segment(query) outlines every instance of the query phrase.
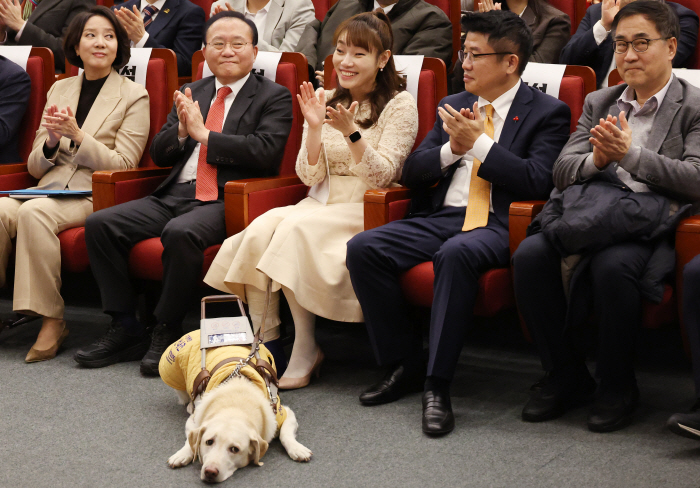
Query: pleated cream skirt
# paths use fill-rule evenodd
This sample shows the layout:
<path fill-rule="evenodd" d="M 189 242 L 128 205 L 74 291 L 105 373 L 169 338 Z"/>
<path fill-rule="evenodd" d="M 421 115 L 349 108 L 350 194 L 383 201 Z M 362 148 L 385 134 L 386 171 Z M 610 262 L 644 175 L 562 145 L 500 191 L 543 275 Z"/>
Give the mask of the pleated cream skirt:
<path fill-rule="evenodd" d="M 273 209 L 254 220 L 245 230 L 224 242 L 204 280 L 209 285 L 222 291 L 237 294 L 245 300 L 244 285 L 251 285 L 264 291 L 270 278 L 272 281 L 272 291 L 278 291 L 282 285 L 292 290 L 299 304 L 310 312 L 329 319 L 346 322 L 363 322 L 363 316 L 352 286 L 346 264 L 347 242 L 355 235 L 364 230 L 363 197 L 369 186 L 358 177 L 331 175 L 329 200 L 326 206 L 309 196 L 296 205 Z"/>

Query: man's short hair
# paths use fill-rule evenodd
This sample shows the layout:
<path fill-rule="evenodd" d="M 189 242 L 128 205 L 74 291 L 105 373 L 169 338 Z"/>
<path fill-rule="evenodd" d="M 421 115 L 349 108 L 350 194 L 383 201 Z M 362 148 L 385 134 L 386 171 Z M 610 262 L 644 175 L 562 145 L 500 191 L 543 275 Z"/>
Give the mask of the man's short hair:
<path fill-rule="evenodd" d="M 674 37 L 679 40 L 680 32 L 680 24 L 678 16 L 674 10 L 664 2 L 656 0 L 637 0 L 625 6 L 615 15 L 611 29 L 614 37 L 616 29 L 621 20 L 636 15 L 642 15 L 649 21 L 655 24 L 657 30 L 662 38 L 667 38 Z"/>
<path fill-rule="evenodd" d="M 493 10 L 485 13 L 473 13 L 465 15 L 462 21 L 463 30 L 467 33 L 472 32 L 478 33 L 488 36 L 488 44 L 497 52 L 511 51 L 519 57 L 519 76 L 523 72 L 533 51 L 533 43 L 531 31 L 525 22 L 517 15 L 511 11 Z"/>
<path fill-rule="evenodd" d="M 207 34 L 210 27 L 217 21 L 226 18 L 233 18 L 238 19 L 246 23 L 250 28 L 252 32 L 253 46 L 257 46 L 258 40 L 258 31 L 255 23 L 251 20 L 246 18 L 242 13 L 234 11 L 227 11 L 225 10 L 209 18 L 209 20 L 205 24 L 203 32 L 203 40 L 206 45 Z"/>

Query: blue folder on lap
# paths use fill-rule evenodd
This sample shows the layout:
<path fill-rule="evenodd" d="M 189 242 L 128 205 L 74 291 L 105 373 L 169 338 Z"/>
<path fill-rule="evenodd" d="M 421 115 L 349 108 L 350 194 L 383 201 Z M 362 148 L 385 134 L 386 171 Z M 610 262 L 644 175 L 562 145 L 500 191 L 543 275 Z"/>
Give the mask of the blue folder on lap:
<path fill-rule="evenodd" d="M 31 189 L 21 189 L 19 190 L 0 191 L 0 196 L 6 195 L 13 198 L 26 199 L 48 197 L 84 196 L 92 196 L 92 190 L 79 191 L 65 190 L 53 190 Z"/>

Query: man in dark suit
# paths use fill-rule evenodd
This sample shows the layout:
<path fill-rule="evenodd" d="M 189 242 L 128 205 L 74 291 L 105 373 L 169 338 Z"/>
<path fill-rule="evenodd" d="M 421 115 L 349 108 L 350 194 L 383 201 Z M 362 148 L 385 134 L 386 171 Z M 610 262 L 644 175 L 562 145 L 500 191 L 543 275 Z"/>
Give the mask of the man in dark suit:
<path fill-rule="evenodd" d="M 65 66 L 65 55 L 63 51 L 63 35 L 73 18 L 79 13 L 87 10 L 95 5 L 95 0 L 42 0 L 33 10 L 29 10 L 34 3 L 27 0 L 28 5 L 24 11 L 19 0 L 0 0 L 0 43 L 7 45 L 30 45 L 36 47 L 47 47 L 53 51 L 56 71 L 63 73 Z"/>
<path fill-rule="evenodd" d="M 521 411 L 524 421 L 539 422 L 556 418 L 596 394 L 588 416 L 588 430 L 604 433 L 628 426 L 640 398 L 634 371 L 635 338 L 642 321 L 642 297 L 662 299 L 664 277 L 674 271 L 675 257 L 671 241 L 676 220 L 700 197 L 700 90 L 673 75 L 672 68 L 680 29 L 677 17 L 670 5 L 652 0 L 639 0 L 620 9 L 611 25 L 617 68 L 626 84 L 599 90 L 588 95 L 578 126 L 552 168 L 556 189 L 551 198 L 563 199 L 562 215 L 581 215 L 571 220 L 539 219 L 543 231 L 525 238 L 513 256 L 515 296 L 520 311 L 537 346 L 548 379 Z M 597 387 L 586 366 L 578 337 L 593 310 L 598 326 Z M 652 234 L 634 231 L 648 222 Z M 575 250 L 568 239 L 573 234 L 581 247 Z M 547 205 L 541 215 L 547 215 L 554 206 Z M 618 204 L 608 198 L 619 194 Z"/>
<path fill-rule="evenodd" d="M 609 73 L 615 68 L 613 46 L 613 40 L 610 34 L 613 18 L 620 9 L 635 0 L 604 0 L 602 3 L 591 5 L 586 12 L 574 35 L 563 49 L 559 58 L 559 64 L 588 66 L 595 70 L 598 88 L 607 87 Z M 660 1 L 669 5 L 680 19 L 680 35 L 678 39 L 678 48 L 676 56 L 672 66 L 678 68 L 685 67 L 694 52 L 698 35 L 699 19 L 697 13 L 677 3 Z"/>
<path fill-rule="evenodd" d="M 173 50 L 177 56 L 178 70 L 178 76 L 191 76 L 191 60 L 194 53 L 202 47 L 202 30 L 204 26 L 205 18 L 203 9 L 188 0 L 130 0 L 114 8 L 115 13 L 126 30 L 132 42 L 132 47 L 165 48 Z"/>
<path fill-rule="evenodd" d="M 257 51 L 257 31 L 253 22 L 236 12 L 223 12 L 210 18 L 205 28 L 207 43 L 204 52 L 205 58 L 214 75 L 185 86 L 182 92 L 176 92 L 176 101 L 166 123 L 151 143 L 151 156 L 157 165 L 174 167 L 169 176 L 151 196 L 97 212 L 86 220 L 86 241 L 92 269 L 100 288 L 104 310 L 114 318 L 104 338 L 75 354 L 76 361 L 85 367 L 101 367 L 121 361 L 142 359 L 141 372 L 147 375 L 158 375 L 158 364 L 163 351 L 182 334 L 181 326 L 189 301 L 201 277 L 204 248 L 223 242 L 226 236 L 223 195 L 224 185 L 229 180 L 277 175 L 292 122 L 292 102 L 289 90 L 251 72 Z M 143 325 L 136 319 L 136 297 L 128 274 L 128 256 L 134 244 L 151 237 L 160 237 L 163 247 L 163 288 L 154 314 L 158 322 L 147 355 L 148 341 Z"/>
<path fill-rule="evenodd" d="M 17 137 L 23 117 L 27 107 L 31 89 L 31 81 L 29 75 L 20 66 L 0 55 L 0 164 L 18 163 L 22 162 L 18 150 Z"/>
<path fill-rule="evenodd" d="M 417 386 L 424 371 L 421 335 L 410 331 L 406 303 L 402 295 L 399 278 L 403 272 L 423 262 L 433 260 L 435 276 L 429 340 L 429 356 L 423 398 L 423 432 L 433 435 L 449 433 L 454 426 L 449 394 L 449 386 L 462 348 L 465 331 L 471 320 L 480 275 L 491 268 L 508 266 L 509 257 L 508 216 L 510 203 L 514 200 L 545 199 L 552 187 L 551 168 L 569 133 L 570 109 L 562 102 L 522 83 L 520 76 L 531 54 L 532 44 L 531 33 L 524 21 L 512 12 L 496 10 L 470 17 L 462 58 L 466 92 L 450 96 L 440 102 L 439 117 L 433 129 L 404 165 L 402 182 L 416 192 L 408 218 L 359 234 L 348 243 L 347 264 L 355 291 L 362 307 L 371 342 L 378 362 L 390 368 L 385 379 L 362 394 L 359 400 L 367 406 L 393 401 Z"/>
<path fill-rule="evenodd" d="M 323 84 L 323 68 L 326 57 L 335 51 L 334 34 L 341 23 L 354 15 L 382 8 L 390 20 L 394 39 L 392 53 L 396 55 L 421 55 L 442 59 L 449 69 L 452 62 L 452 26 L 449 18 L 440 8 L 423 0 L 340 0 L 329 9 L 322 23 L 316 19 L 307 25 L 296 47 L 296 51 L 304 54 L 307 58 L 312 80 L 315 69 L 317 83 Z"/>

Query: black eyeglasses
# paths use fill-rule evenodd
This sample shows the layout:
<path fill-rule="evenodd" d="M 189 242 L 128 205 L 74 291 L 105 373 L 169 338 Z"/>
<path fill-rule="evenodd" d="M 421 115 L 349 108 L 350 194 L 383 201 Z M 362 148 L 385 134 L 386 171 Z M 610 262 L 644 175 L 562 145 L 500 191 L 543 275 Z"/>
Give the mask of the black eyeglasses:
<path fill-rule="evenodd" d="M 653 39 L 639 38 L 632 41 L 617 40 L 613 41 L 614 52 L 618 54 L 625 54 L 628 50 L 630 44 L 635 52 L 641 53 L 646 52 L 649 48 L 650 42 L 657 40 L 667 40 L 671 38 L 669 37 L 666 38 L 659 38 Z"/>
<path fill-rule="evenodd" d="M 461 64 L 466 59 L 473 63 L 475 59 L 486 56 L 497 55 L 511 55 L 515 53 L 510 52 L 499 52 L 489 53 L 475 54 L 470 51 L 466 52 L 461 49 L 458 53 L 458 58 Z"/>

